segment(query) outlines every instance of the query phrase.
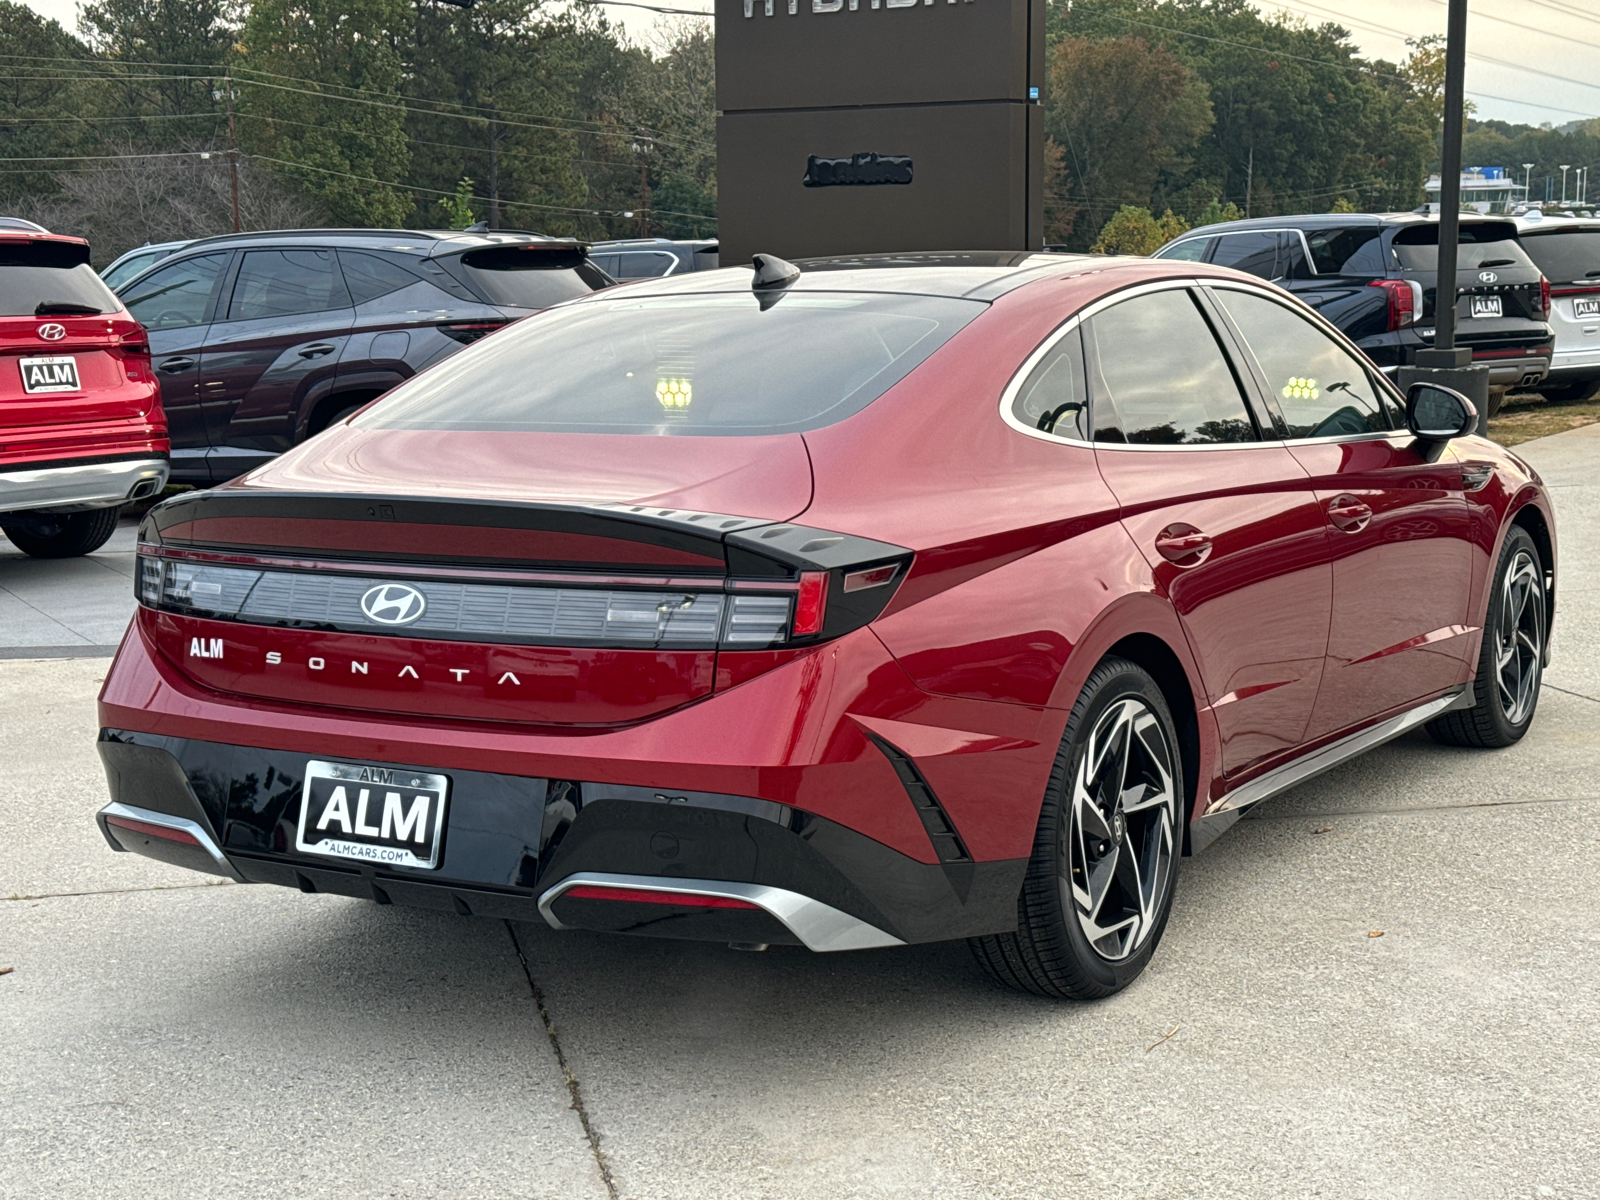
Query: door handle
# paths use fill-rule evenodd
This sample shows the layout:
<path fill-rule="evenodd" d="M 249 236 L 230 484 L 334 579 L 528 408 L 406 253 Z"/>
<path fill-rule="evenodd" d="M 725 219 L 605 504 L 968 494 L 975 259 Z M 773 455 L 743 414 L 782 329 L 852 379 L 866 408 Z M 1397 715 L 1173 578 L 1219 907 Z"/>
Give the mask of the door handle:
<path fill-rule="evenodd" d="M 334 345 L 323 343 L 319 343 L 307 347 L 299 351 L 299 356 L 308 359 L 332 353 L 335 349 Z"/>
<path fill-rule="evenodd" d="M 1351 533 L 1358 532 L 1365 528 L 1373 515 L 1370 507 L 1352 495 L 1341 495 L 1329 502 L 1327 510 L 1331 521 L 1340 530 Z"/>
<path fill-rule="evenodd" d="M 1178 566 L 1187 567 L 1197 566 L 1209 556 L 1213 547 L 1212 540 L 1210 536 L 1187 524 L 1173 524 L 1162 530 L 1157 536 L 1154 543 L 1157 550 L 1164 558 Z"/>
<path fill-rule="evenodd" d="M 173 357 L 160 362 L 158 369 L 165 372 L 174 373 L 188 369 L 195 366 L 196 360 L 188 357 Z"/>

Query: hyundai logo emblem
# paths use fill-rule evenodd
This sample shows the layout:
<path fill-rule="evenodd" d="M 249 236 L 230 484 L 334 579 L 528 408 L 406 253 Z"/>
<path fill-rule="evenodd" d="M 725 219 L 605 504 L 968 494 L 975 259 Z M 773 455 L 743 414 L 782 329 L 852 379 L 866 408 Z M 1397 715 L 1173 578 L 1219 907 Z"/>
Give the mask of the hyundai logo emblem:
<path fill-rule="evenodd" d="M 1498 276 L 1496 272 L 1487 270 L 1479 273 L 1478 279 L 1481 283 L 1490 284 L 1497 282 Z"/>
<path fill-rule="evenodd" d="M 376 623 L 395 626 L 410 624 L 422 616 L 426 608 L 426 598 L 415 588 L 406 585 L 390 583 L 374 586 L 364 593 L 360 601 L 361 610 L 368 619 Z"/>
<path fill-rule="evenodd" d="M 55 341 L 63 339 L 66 335 L 66 329 L 59 323 L 48 323 L 38 327 L 37 334 L 42 340 Z"/>

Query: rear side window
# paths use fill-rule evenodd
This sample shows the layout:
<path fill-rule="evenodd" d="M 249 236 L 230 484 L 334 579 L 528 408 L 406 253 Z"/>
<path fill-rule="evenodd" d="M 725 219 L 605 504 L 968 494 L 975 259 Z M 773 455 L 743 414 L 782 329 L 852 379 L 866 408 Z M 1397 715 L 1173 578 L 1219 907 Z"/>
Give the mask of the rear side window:
<path fill-rule="evenodd" d="M 228 312 L 228 320 L 239 320 L 281 317 L 349 307 L 351 300 L 329 249 L 251 250 L 245 254 L 234 286 Z"/>
<path fill-rule="evenodd" d="M 581 250 L 564 246 L 544 246 L 535 244 L 488 247 L 467 252 L 453 259 L 439 260 L 493 304 L 533 309 L 541 309 L 588 294 L 612 282 L 591 263 Z"/>
<path fill-rule="evenodd" d="M 678 264 L 678 260 L 675 255 L 665 252 L 654 251 L 622 253 L 618 257 L 618 268 L 615 276 L 620 279 L 634 279 L 666 276 L 671 273 Z"/>
<path fill-rule="evenodd" d="M 121 304 L 87 263 L 87 248 L 61 243 L 37 242 L 18 244 L 0 244 L 0 316 L 91 315 L 120 311 Z"/>
<path fill-rule="evenodd" d="M 1280 237 L 1276 231 L 1251 231 L 1219 236 L 1211 261 L 1215 264 L 1240 270 L 1270 281 L 1281 277 L 1286 273 L 1280 267 Z"/>
<path fill-rule="evenodd" d="M 156 330 L 182 328 L 203 323 L 214 285 L 230 257 L 225 253 L 196 256 L 158 269 L 133 284 L 123 297 L 128 310 L 147 329 Z"/>
<path fill-rule="evenodd" d="M 1197 262 L 1204 260 L 1205 254 L 1213 239 L 1202 237 L 1198 237 L 1183 241 L 1161 251 L 1154 256 L 1160 259 Z"/>
<path fill-rule="evenodd" d="M 1058 340 L 1032 370 L 1015 397 L 1012 407 L 1013 417 L 1028 428 L 1075 440 L 1089 440 L 1086 386 L 1083 375 L 1081 332 L 1075 328 Z"/>
<path fill-rule="evenodd" d="M 1462 222 L 1459 228 L 1458 270 L 1462 271 L 1493 267 L 1524 267 L 1531 271 L 1537 269 L 1518 241 L 1515 226 L 1508 222 Z M 1438 266 L 1438 224 L 1430 223 L 1403 228 L 1394 235 L 1392 245 L 1396 260 L 1403 269 L 1436 273 Z"/>
<path fill-rule="evenodd" d="M 1094 370 L 1092 389 L 1094 436 L 1097 441 L 1158 445 L 1239 443 L 1256 440 L 1256 431 L 1238 384 L 1208 323 L 1187 290 L 1171 289 L 1130 299 L 1094 315 L 1085 334 Z"/>
<path fill-rule="evenodd" d="M 1373 382 L 1364 364 L 1314 325 L 1290 309 L 1267 298 L 1232 289 L 1218 288 L 1213 293 L 1239 328 L 1268 383 L 1271 394 L 1285 420 L 1288 438 L 1349 437 L 1388 431 L 1389 425 Z"/>
<path fill-rule="evenodd" d="M 1315 268 L 1319 274 L 1334 275 L 1380 276 L 1387 274 L 1381 255 L 1380 229 L 1376 226 L 1312 230 L 1305 234 Z"/>
<path fill-rule="evenodd" d="M 398 264 L 376 255 L 340 250 L 338 256 L 345 282 L 350 292 L 353 303 L 359 305 L 422 281 L 419 277 Z"/>
<path fill-rule="evenodd" d="M 1522 237 L 1521 246 L 1551 282 L 1564 283 L 1574 282 L 1591 284 L 1600 282 L 1600 229 L 1574 229 Z"/>
<path fill-rule="evenodd" d="M 624 433 L 655 435 L 747 435 L 798 432 L 832 424 L 865 408 L 985 309 L 983 302 L 939 297 L 816 292 L 757 297 L 748 292 L 608 299 L 565 307 L 521 321 L 451 358 L 449 370 L 425 373 L 397 388 L 355 422 L 367 428 Z"/>

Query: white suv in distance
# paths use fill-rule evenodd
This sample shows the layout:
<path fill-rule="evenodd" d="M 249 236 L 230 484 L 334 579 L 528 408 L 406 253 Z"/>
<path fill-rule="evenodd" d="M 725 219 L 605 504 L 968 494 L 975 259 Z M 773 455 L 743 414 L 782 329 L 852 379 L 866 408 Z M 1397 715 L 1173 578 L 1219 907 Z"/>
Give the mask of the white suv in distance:
<path fill-rule="evenodd" d="M 1552 400 L 1586 399 L 1600 384 L 1600 220 L 1532 213 L 1516 218 L 1519 242 L 1550 281 L 1551 306 L 1548 320 L 1556 337 L 1550 373 L 1536 390 Z"/>

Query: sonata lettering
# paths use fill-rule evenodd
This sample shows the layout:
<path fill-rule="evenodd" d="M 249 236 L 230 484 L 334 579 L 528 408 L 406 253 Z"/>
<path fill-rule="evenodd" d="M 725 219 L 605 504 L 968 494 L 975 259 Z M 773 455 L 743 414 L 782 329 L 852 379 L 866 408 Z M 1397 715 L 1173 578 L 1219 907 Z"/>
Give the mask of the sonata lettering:
<path fill-rule="evenodd" d="M 195 657 L 220 658 L 223 653 L 223 639 L 195 639 L 191 641 L 190 654 Z M 422 681 L 419 672 L 413 664 L 404 664 L 394 674 L 394 678 Z M 497 686 L 522 687 L 522 682 L 517 674 L 506 669 L 497 679 Z M 352 660 L 348 663 L 351 674 L 371 676 L 370 660 Z M 322 671 L 328 669 L 327 658 L 314 655 L 306 660 L 307 670 Z M 443 668 L 459 684 L 473 673 L 470 668 Z M 284 663 L 283 652 L 269 651 L 265 653 L 266 666 L 278 666 Z"/>

